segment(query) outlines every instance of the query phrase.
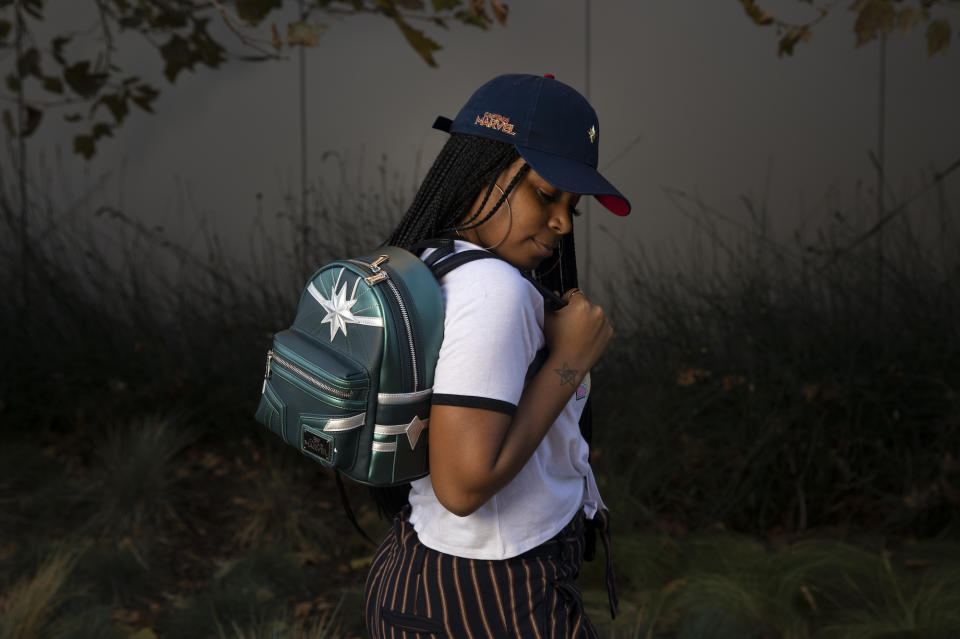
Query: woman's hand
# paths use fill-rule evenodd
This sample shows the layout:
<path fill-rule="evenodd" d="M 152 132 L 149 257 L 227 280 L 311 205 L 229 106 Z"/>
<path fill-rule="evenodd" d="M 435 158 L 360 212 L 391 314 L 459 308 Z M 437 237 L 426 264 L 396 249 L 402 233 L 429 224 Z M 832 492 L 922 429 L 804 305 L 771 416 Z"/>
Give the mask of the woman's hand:
<path fill-rule="evenodd" d="M 613 329 L 600 306 L 589 301 L 579 288 L 571 288 L 561 296 L 567 302 L 566 306 L 556 311 L 546 311 L 544 319 L 544 333 L 547 346 L 551 354 L 568 363 L 570 367 L 583 371 L 590 370 L 605 350 L 613 334 Z"/>

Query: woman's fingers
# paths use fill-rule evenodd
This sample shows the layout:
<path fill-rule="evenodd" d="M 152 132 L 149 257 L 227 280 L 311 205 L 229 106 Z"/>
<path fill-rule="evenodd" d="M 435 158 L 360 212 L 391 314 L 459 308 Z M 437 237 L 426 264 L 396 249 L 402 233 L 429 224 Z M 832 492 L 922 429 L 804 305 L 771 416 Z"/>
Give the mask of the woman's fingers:
<path fill-rule="evenodd" d="M 565 301 L 570 302 L 574 296 L 578 295 L 586 299 L 586 298 L 582 291 L 578 288 L 574 287 L 565 291 L 562 297 Z"/>

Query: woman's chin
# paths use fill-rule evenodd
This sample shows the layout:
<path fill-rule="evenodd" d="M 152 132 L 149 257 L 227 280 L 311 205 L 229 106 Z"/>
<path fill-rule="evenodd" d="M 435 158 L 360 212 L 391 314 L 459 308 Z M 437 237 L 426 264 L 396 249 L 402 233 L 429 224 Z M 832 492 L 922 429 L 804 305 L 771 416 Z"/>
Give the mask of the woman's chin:
<path fill-rule="evenodd" d="M 525 266 L 518 267 L 524 270 L 528 270 L 532 271 L 537 269 L 545 260 L 545 258 L 538 257 L 534 258 L 531 258 Z"/>

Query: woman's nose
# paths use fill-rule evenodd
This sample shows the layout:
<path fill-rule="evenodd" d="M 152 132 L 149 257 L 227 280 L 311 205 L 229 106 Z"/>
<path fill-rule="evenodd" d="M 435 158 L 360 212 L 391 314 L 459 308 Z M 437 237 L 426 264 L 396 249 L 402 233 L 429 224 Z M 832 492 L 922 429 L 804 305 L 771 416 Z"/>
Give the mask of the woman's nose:
<path fill-rule="evenodd" d="M 553 210 L 549 224 L 550 228 L 560 235 L 569 234 L 572 230 L 572 215 L 567 205 L 558 203 Z"/>

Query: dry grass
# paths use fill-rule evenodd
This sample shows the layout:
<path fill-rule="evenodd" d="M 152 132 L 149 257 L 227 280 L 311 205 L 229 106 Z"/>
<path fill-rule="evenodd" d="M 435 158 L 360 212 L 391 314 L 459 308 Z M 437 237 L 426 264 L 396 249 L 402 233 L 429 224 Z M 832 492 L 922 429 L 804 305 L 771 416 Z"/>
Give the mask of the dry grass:
<path fill-rule="evenodd" d="M 60 550 L 48 557 L 33 574 L 25 577 L 10 587 L 4 594 L 0 608 L 2 615 L 0 622 L 0 639 L 32 639 L 43 636 L 50 637 L 53 630 L 53 620 L 59 608 L 68 596 L 65 587 L 77 561 L 76 551 Z"/>
<path fill-rule="evenodd" d="M 92 513 L 88 524 L 90 532 L 98 536 L 119 539 L 129 536 L 138 536 L 146 530 L 155 531 L 177 524 L 182 525 L 178 513 L 178 506 L 188 496 L 179 488 L 176 458 L 196 435 L 188 433 L 185 427 L 177 424 L 174 419 L 155 416 L 150 416 L 132 420 L 125 424 L 110 427 L 92 443 L 94 459 L 89 470 L 86 487 L 79 498 Z"/>
<path fill-rule="evenodd" d="M 620 340 L 596 375 L 596 471 L 614 515 L 615 551 L 624 603 L 621 620 L 602 629 L 618 637 L 877 637 L 947 637 L 957 631 L 960 606 L 956 544 L 932 540 L 954 538 L 959 529 L 960 341 L 960 268 L 955 213 L 945 203 L 925 210 L 936 223 L 939 248 L 920 243 L 911 221 L 887 226 L 882 262 L 868 244 L 848 250 L 865 229 L 846 217 L 799 243 L 778 242 L 758 226 L 731 230 L 705 209 L 694 261 L 679 268 L 642 256 L 622 270 L 637 277 L 622 283 L 616 320 Z M 261 213 L 250 232 L 250 259 L 235 259 L 224 251 L 211 225 L 200 225 L 198 248 L 186 249 L 122 211 L 100 206 L 90 220 L 39 206 L 32 220 L 34 254 L 22 281 L 15 233 L 0 233 L 0 273 L 5 289 L 33 291 L 28 309 L 14 296 L 0 297 L 0 321 L 12 339 L 0 353 L 0 364 L 19 373 L 0 380 L 4 456 L 17 470 L 1 479 L 5 549 L 31 537 L 82 549 L 92 535 L 122 542 L 124 557 L 87 562 L 118 574 L 98 581 L 75 567 L 79 552 L 54 554 L 33 572 L 2 552 L 3 638 L 62 633 L 83 624 L 127 634 L 147 628 L 178 638 L 359 635 L 360 603 L 333 604 L 358 589 L 370 549 L 357 540 L 338 507 L 331 478 L 264 433 L 252 420 L 269 333 L 288 324 L 306 271 L 342 252 L 367 249 L 359 240 L 398 216 L 401 201 L 387 188 L 375 198 L 344 177 L 344 186 L 318 191 L 306 229 L 292 207 L 276 219 Z M 12 200 L 0 185 L 3 224 L 15 231 Z M 588 567 L 586 583 L 596 583 L 597 567 Z M 116 583 L 133 595 L 116 598 Z"/>

